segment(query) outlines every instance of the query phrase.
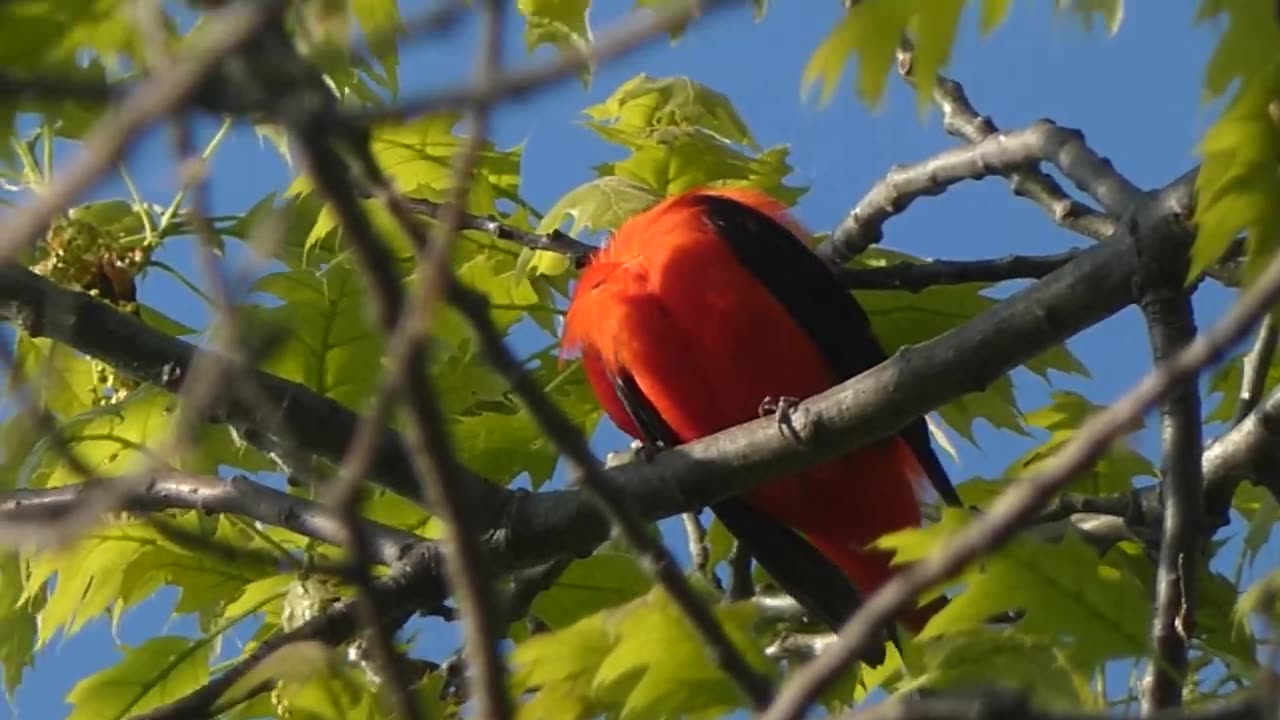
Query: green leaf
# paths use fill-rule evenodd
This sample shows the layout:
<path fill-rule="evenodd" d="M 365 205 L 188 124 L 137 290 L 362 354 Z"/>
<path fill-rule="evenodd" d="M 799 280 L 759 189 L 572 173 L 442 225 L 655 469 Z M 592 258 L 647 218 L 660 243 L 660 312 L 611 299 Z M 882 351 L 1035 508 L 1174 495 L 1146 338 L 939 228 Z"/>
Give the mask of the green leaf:
<path fill-rule="evenodd" d="M 178 588 L 180 593 L 173 612 L 180 614 L 198 613 L 206 629 L 217 617 L 226 615 L 223 606 L 242 593 L 245 586 L 275 572 L 276 567 L 242 558 L 232 558 L 198 545 L 192 546 L 179 545 L 165 538 L 156 548 L 137 557 L 123 569 L 122 597 L 128 598 L 130 605 L 146 596 L 131 598 L 128 590 L 131 585 L 142 587 L 166 585 Z M 250 550 L 266 550 L 265 543 L 222 515 L 211 522 L 212 529 L 201 529 L 201 518 L 192 513 L 184 513 L 175 523 L 190 533 L 217 546 Z"/>
<path fill-rule="evenodd" d="M 686 77 L 672 77 L 654 78 L 642 73 L 624 83 L 603 102 L 585 109 L 584 113 L 598 124 L 614 131 L 610 136 L 637 147 L 668 129 L 701 129 L 729 142 L 755 150 L 760 150 L 750 131 L 731 102 L 725 95 Z"/>
<path fill-rule="evenodd" d="M 998 28 L 1007 18 L 1012 6 L 1012 0 L 982 0 L 979 18 L 979 26 L 980 34 L 984 36 L 988 35 Z"/>
<path fill-rule="evenodd" d="M 1093 32 L 1093 25 L 1096 20 L 1095 15 L 1100 16 L 1108 34 L 1113 35 L 1117 32 L 1124 16 L 1124 0 L 1055 0 L 1055 10 L 1059 12 L 1071 12 L 1079 18 L 1086 32 Z"/>
<path fill-rule="evenodd" d="M 92 365 L 88 358 L 66 346 L 44 338 L 33 338 L 21 332 L 16 340 L 14 369 L 10 374 L 7 391 L 12 394 L 18 387 L 17 378 L 25 380 L 23 392 L 30 393 L 34 401 L 43 405 L 51 412 L 61 417 L 76 415 L 92 407 L 96 393 L 96 380 Z"/>
<path fill-rule="evenodd" d="M 253 291 L 270 294 L 282 302 L 274 307 L 254 306 L 249 314 L 255 326 L 276 328 L 281 331 L 279 347 L 263 362 L 262 369 L 306 386 L 349 407 L 361 407 L 372 395 L 382 375 L 383 336 L 373 325 L 363 278 L 345 263 L 333 263 L 322 274 L 303 269 L 269 274 L 258 279 L 253 286 Z"/>
<path fill-rule="evenodd" d="M 1280 208 L 1274 200 L 1280 196 L 1280 100 L 1280 52 L 1277 44 L 1260 64 L 1262 68 L 1243 78 L 1241 87 L 1222 115 L 1207 131 L 1198 148 L 1202 163 L 1196 180 L 1197 202 L 1195 216 L 1198 232 L 1192 251 L 1191 274 L 1192 278 L 1220 257 L 1238 233 L 1246 232 L 1247 250 L 1246 279 L 1252 279 L 1275 249 L 1280 231 Z M 1276 42 L 1280 44 L 1280 33 L 1276 33 Z"/>
<path fill-rule="evenodd" d="M 1099 559 L 1096 551 L 1072 532 L 1055 544 L 1021 537 L 985 559 L 980 570 L 969 577 L 964 591 L 956 595 L 929 623 L 919 636 L 923 639 L 981 627 L 993 614 L 1018 608 L 1026 614 L 1013 628 L 1020 634 L 1052 639 L 1056 646 L 1089 667 L 1106 660 L 1143 654 L 1151 605 L 1146 591 L 1137 577 Z"/>
<path fill-rule="evenodd" d="M 1030 472 L 1039 464 L 1049 459 L 1071 439 L 1089 417 L 1102 409 L 1081 395 L 1067 391 L 1054 391 L 1048 405 L 1026 414 L 1025 419 L 1030 425 L 1050 432 L 1049 440 L 1029 451 L 1013 462 L 1005 472 L 1009 477 L 1020 477 Z M 1068 491 L 1095 495 L 1130 491 L 1137 477 L 1156 477 L 1156 469 L 1148 459 L 1129 446 L 1121 439 L 1108 447 L 1097 461 L 1078 473 L 1068 486 Z"/>
<path fill-rule="evenodd" d="M 883 94 L 889 72 L 893 66 L 899 39 L 916 11 L 917 3 L 912 0 L 862 0 L 850 8 L 836 27 L 812 54 L 803 72 L 802 83 L 807 92 L 815 84 L 821 84 L 820 101 L 825 104 L 831 99 L 840 81 L 850 57 L 856 55 L 859 73 L 856 85 L 859 97 L 866 103 L 876 105 Z"/>
<path fill-rule="evenodd" d="M 975 628 L 957 634 L 935 638 L 923 644 L 924 673 L 901 686 L 900 691 L 922 687 L 944 690 L 952 687 L 959 691 L 996 682 L 1004 688 L 1024 691 L 1035 700 L 1037 707 L 1063 711 L 1102 710 L 1106 705 L 1091 691 L 1089 675 L 1079 669 L 1063 651 L 1044 639 L 1019 633 L 1013 628 Z"/>
<path fill-rule="evenodd" d="M 583 230 L 615 230 L 628 218 L 650 207 L 661 199 L 660 195 L 642 184 L 618 176 L 605 176 L 580 185 L 562 196 L 540 221 L 536 231 L 544 233 L 561 227 L 565 217 L 571 217 L 574 223 L 566 230 L 570 234 L 577 234 Z"/>
<path fill-rule="evenodd" d="M 125 568 L 144 554 L 156 551 L 160 538 L 149 526 L 135 523 L 105 527 L 82 538 L 68 547 L 39 554 L 31 562 L 24 598 L 31 598 L 55 573 L 57 577 L 40 616 L 36 647 L 44 646 L 60 629 L 67 635 L 76 633 L 89 621 L 102 614 L 121 598 L 126 589 Z"/>
<path fill-rule="evenodd" d="M 937 74 L 944 66 L 951 54 L 965 0 L 932 0 L 926 9 L 920 10 L 914 19 L 915 39 L 915 48 L 912 59 L 912 75 L 915 81 L 918 111 L 923 112 L 931 106 L 931 97 L 937 78 Z"/>
<path fill-rule="evenodd" d="M 127 649 L 124 659 L 119 663 L 79 681 L 68 694 L 67 701 L 74 706 L 68 720 L 99 720 L 103 718 L 121 718 L 146 711 L 175 700 L 208 682 L 211 645 L 203 640 L 172 636 L 158 636 L 148 640 L 138 647 Z"/>
<path fill-rule="evenodd" d="M 462 116 L 454 112 L 424 116 L 409 123 L 379 126 L 372 134 L 369 147 L 375 160 L 400 191 L 410 196 L 443 202 L 455 184 L 454 171 L 455 158 L 470 142 L 469 138 L 452 132 Z M 480 215 L 497 214 L 497 200 L 517 200 L 522 148 L 502 150 L 485 141 L 479 151 L 470 181 L 467 211 Z M 394 251 L 405 257 L 409 254 L 410 245 L 383 203 L 375 199 L 362 202 L 383 239 L 391 244 Z M 331 240 L 338 227 L 337 218 L 325 203 L 309 229 L 304 246 L 304 252 Z M 307 175 L 300 175 L 291 185 L 286 194 L 293 197 L 312 198 L 314 189 Z"/>
<path fill-rule="evenodd" d="M 136 60 L 141 58 L 142 47 L 136 24 L 127 9 L 114 0 L 68 0 L 51 4 L 42 0 L 8 0 L 0 5 L 0 51 L 0 65 L 28 69 L 72 65 L 81 54 L 87 52 L 97 54 L 108 61 L 124 57 Z"/>
<path fill-rule="evenodd" d="M 518 0 L 517 7 L 526 18 L 525 37 L 526 49 L 531 52 L 544 44 L 566 51 L 582 51 L 591 41 L 591 32 L 588 22 L 588 11 L 591 0 Z M 589 70 L 584 70 L 584 82 L 589 76 Z"/>
<path fill-rule="evenodd" d="M 620 161 L 599 166 L 597 170 L 603 174 L 614 174 L 647 187 L 663 197 L 703 187 L 754 187 L 772 195 L 786 204 L 793 204 L 804 194 L 805 189 L 787 185 L 783 180 L 793 170 L 788 162 L 789 149 L 779 145 L 754 156 L 743 152 L 706 131 L 695 129 L 671 129 L 640 146 L 628 157 Z"/>
<path fill-rule="evenodd" d="M 710 658 L 705 646 L 689 626 L 687 619 L 664 593 L 656 589 L 625 606 L 596 613 L 558 631 L 536 635 L 517 646 L 512 655 L 513 683 L 520 692 L 537 692 L 520 710 L 520 718 L 580 718 L 609 709 L 625 720 L 720 713 L 742 706 L 744 700 L 722 671 Z M 750 635 L 756 612 L 747 602 L 713 608 L 734 643 L 760 672 L 772 672 L 772 668 Z"/>
<path fill-rule="evenodd" d="M 0 671 L 3 675 L 5 694 L 12 701 L 13 694 L 21 683 L 25 669 L 34 662 L 37 642 L 37 619 L 35 611 L 43 601 L 43 595 L 24 600 L 23 595 L 24 580 L 21 564 L 16 554 L 7 553 L 0 557 Z"/>
<path fill-rule="evenodd" d="M 164 313 L 146 304 L 139 303 L 138 308 L 141 319 L 150 327 L 171 336 L 178 337 L 188 336 L 197 334 L 197 330 L 177 321 Z"/>
<path fill-rule="evenodd" d="M 392 0 L 350 0 L 352 13 L 359 24 L 367 40 L 371 37 L 378 39 L 371 48 L 386 77 L 384 85 L 394 93 L 398 85 L 398 65 L 399 61 L 397 37 L 404 26 L 400 17 L 398 4 Z"/>
<path fill-rule="evenodd" d="M 281 624 L 282 605 L 288 590 L 297 578 L 291 575 L 271 575 L 253 581 L 243 585 L 237 597 L 223 606 L 221 613 L 223 619 L 228 621 L 240 618 L 247 613 L 263 612 L 265 623 L 276 625 Z"/>
<path fill-rule="evenodd" d="M 720 563 L 728 559 L 733 550 L 736 540 L 719 519 L 714 516 L 707 529 L 706 543 L 708 550 L 708 566 L 713 569 Z"/>
<path fill-rule="evenodd" d="M 163 449 L 173 433 L 177 399 L 157 388 L 145 386 L 130 392 L 123 401 L 82 413 L 61 426 L 61 441 L 82 464 L 100 477 L 107 478 L 126 474 L 154 464 L 156 451 Z M 186 452 L 179 455 L 166 454 L 165 458 L 175 470 L 213 475 L 221 465 L 233 465 L 251 471 L 270 467 L 261 454 L 236 443 L 229 429 L 223 425 L 206 423 L 199 426 Z M 23 470 L 23 482 L 30 487 L 56 487 L 84 480 L 70 464 L 54 438 L 44 438 L 31 454 Z"/>
<path fill-rule="evenodd" d="M 618 606 L 645 594 L 653 585 L 651 577 L 634 557 L 622 553 L 598 552 L 592 556 L 574 561 L 551 586 L 538 595 L 531 607 L 532 613 L 554 630 L 566 627 L 586 616 L 607 608 Z"/>
<path fill-rule="evenodd" d="M 931 287 L 917 293 L 901 291 L 863 291 L 854 293 L 869 315 L 876 335 L 887 352 L 891 354 L 900 348 L 929 340 L 958 326 L 996 305 L 998 301 L 981 293 L 988 285 L 974 284 Z M 996 428 L 1026 434 L 1010 377 L 1006 375 L 999 378 L 983 390 L 961 396 L 938 409 L 942 419 L 970 443 L 974 442 L 972 424 L 981 418 Z M 1075 356 L 1063 346 L 1058 346 L 1029 361 L 1025 366 L 1047 381 L 1052 370 L 1070 374 L 1083 374 L 1087 371 Z M 868 266 L 878 266 L 896 262 L 911 262 L 919 260 L 903 253 L 876 248 L 861 261 Z"/>

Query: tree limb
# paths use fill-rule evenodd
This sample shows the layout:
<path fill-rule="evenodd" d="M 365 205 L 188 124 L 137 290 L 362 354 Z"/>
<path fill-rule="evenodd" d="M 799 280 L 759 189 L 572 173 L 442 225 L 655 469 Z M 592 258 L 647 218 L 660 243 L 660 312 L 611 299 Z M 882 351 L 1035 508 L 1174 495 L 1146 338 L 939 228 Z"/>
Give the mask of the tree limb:
<path fill-rule="evenodd" d="M 301 535 L 337 545 L 343 544 L 344 536 L 337 515 L 320 503 L 279 491 L 239 475 L 226 480 L 212 476 L 166 473 L 156 475 L 124 498 L 122 509 L 131 512 L 156 512 L 173 509 L 188 509 L 211 513 L 239 515 L 261 523 L 290 530 Z M 44 489 L 19 489 L 0 495 L 0 524 L 22 526 L 57 522 L 71 512 L 102 484 L 111 480 L 97 480 L 84 483 Z M 411 532 L 365 519 L 360 526 L 378 563 L 389 566 L 395 565 L 412 547 L 428 541 Z"/>
<path fill-rule="evenodd" d="M 1132 203 L 1136 189 L 1131 193 L 1114 190 L 1126 182 L 1109 163 L 1087 147 L 1080 131 L 1059 126 L 1047 120 L 1041 120 L 1022 130 L 990 134 L 970 145 L 946 150 L 922 162 L 894 168 L 859 201 L 826 241 L 817 248 L 817 254 L 832 265 L 842 264 L 882 239 L 884 222 L 904 211 L 919 197 L 938 195 L 959 182 L 1012 173 L 1041 162 L 1051 163 L 1082 189 L 1092 189 L 1106 197 L 1113 194 Z M 1104 194 L 1100 187 L 1113 189 Z"/>
<path fill-rule="evenodd" d="M 1188 666 L 1189 642 L 1194 633 L 1196 586 L 1205 526 L 1202 505 L 1204 486 L 1201 467 L 1203 451 L 1198 372 L 1192 372 L 1171 388 L 1161 404 L 1162 456 L 1160 485 L 1163 514 L 1155 586 L 1155 608 L 1151 631 L 1154 655 L 1143 688 L 1143 711 L 1148 715 L 1159 709 L 1180 705 Z M 1163 367 L 1195 339 L 1196 330 L 1190 293 L 1185 287 L 1191 244 L 1166 241 L 1157 243 L 1140 243 L 1139 306 L 1147 322 L 1155 367 Z"/>
<path fill-rule="evenodd" d="M 1073 249 L 1058 254 L 1037 256 L 1012 255 L 990 260 L 934 260 L 923 262 L 900 262 L 876 267 L 839 267 L 834 270 L 844 286 L 856 290 L 904 290 L 914 292 L 934 286 L 970 283 L 990 283 L 1016 279 L 1039 279 L 1077 258 L 1081 251 Z"/>

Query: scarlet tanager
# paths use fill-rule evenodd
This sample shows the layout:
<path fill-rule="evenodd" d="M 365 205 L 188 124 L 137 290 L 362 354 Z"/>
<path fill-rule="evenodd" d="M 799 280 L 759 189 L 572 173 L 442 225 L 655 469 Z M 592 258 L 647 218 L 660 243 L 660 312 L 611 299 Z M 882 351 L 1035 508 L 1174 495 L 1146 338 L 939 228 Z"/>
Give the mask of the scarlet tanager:
<path fill-rule="evenodd" d="M 765 398 L 808 398 L 885 360 L 864 310 L 827 266 L 800 241 L 803 231 L 777 200 L 754 190 L 703 189 L 672 197 L 627 220 L 581 272 L 566 318 L 561 348 L 567 356 L 580 351 L 588 380 L 606 412 L 622 431 L 648 444 L 675 446 L 759 417 Z M 724 525 L 784 589 L 827 624 L 837 628 L 859 604 L 859 592 L 871 593 L 893 575 L 889 555 L 867 546 L 885 533 L 921 524 L 917 490 L 925 476 L 946 503 L 959 505 L 959 499 L 932 447 L 923 417 L 896 435 L 805 471 L 770 481 L 741 497 L 727 499 L 711 507 Z M 901 620 L 917 632 L 941 603 L 935 602 L 906 614 Z"/>

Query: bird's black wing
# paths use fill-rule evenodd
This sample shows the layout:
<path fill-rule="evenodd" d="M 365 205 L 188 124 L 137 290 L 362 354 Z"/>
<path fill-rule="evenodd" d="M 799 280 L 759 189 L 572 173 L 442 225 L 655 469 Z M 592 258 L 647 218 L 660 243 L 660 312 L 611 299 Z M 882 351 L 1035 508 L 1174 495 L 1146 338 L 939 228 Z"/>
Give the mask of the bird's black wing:
<path fill-rule="evenodd" d="M 732 199 L 714 195 L 702 195 L 698 200 L 706 217 L 737 258 L 779 302 L 812 340 L 842 381 L 853 377 L 884 361 L 887 356 L 874 335 L 866 312 L 825 263 L 802 244 L 790 230 L 765 213 Z M 925 419 L 921 417 L 902 429 L 900 435 L 909 446 L 938 495 L 950 506 L 962 506 L 959 496 L 933 448 Z"/>

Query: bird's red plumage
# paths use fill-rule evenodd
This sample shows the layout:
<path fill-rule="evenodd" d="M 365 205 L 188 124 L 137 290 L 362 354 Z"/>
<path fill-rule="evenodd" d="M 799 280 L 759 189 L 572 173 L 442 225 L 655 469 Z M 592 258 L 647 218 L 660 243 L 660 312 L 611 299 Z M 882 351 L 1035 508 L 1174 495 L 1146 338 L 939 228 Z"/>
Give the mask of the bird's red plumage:
<path fill-rule="evenodd" d="M 641 437 L 609 378 L 624 370 L 683 443 L 758 417 L 761 401 L 769 397 L 809 397 L 829 388 L 839 380 L 812 340 L 773 295 L 738 260 L 696 203 L 698 194 L 720 194 L 768 214 L 800 236 L 802 231 L 776 200 L 755 191 L 706 190 L 673 197 L 628 220 L 580 276 L 566 319 L 563 341 L 565 352 L 581 351 L 587 377 L 607 413 L 624 432 Z M 922 472 L 907 445 L 895 437 L 798 474 L 772 481 L 747 496 L 752 505 L 803 534 L 866 593 L 875 589 L 892 575 L 888 555 L 865 548 L 882 534 L 921 523 L 916 488 Z M 918 629 L 928 615 L 918 614 L 906 620 Z"/>

